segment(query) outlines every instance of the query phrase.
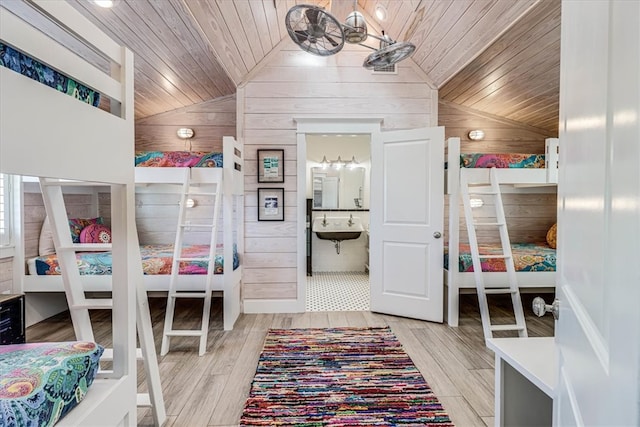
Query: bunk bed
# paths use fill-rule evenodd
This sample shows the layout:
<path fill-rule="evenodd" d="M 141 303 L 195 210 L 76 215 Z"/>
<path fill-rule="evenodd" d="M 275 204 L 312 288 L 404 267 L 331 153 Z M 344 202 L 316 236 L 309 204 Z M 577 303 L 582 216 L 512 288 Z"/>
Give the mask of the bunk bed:
<path fill-rule="evenodd" d="M 21 18 L 0 4 L 0 40 L 5 54 L 8 46 L 23 55 L 30 65 L 36 59 L 38 66 L 28 69 L 4 63 L 0 67 L 0 150 L 0 169 L 2 173 L 108 184 L 112 194 L 114 215 L 112 219 L 114 282 L 112 292 L 113 332 L 112 372 L 98 375 L 93 382 L 85 380 L 83 387 L 77 386 L 72 396 L 78 405 L 73 408 L 55 407 L 54 416 L 39 425 L 136 425 L 136 284 L 140 279 L 137 266 L 129 260 L 137 243 L 135 232 L 134 199 L 135 192 L 133 170 L 128 166 L 133 153 L 134 128 L 133 113 L 133 56 L 131 52 L 111 40 L 66 2 L 31 0 L 23 4 L 31 6 L 41 19 L 54 22 L 82 43 L 102 55 L 112 66 L 109 73 L 93 65 L 31 25 L 35 21 Z M 95 107 L 82 95 L 85 89 L 91 90 L 92 96 L 110 100 L 110 112 Z M 110 158 L 108 165 L 77 161 L 77 152 L 91 152 L 92 156 Z M 17 422 L 27 424 L 27 418 L 8 420 L 9 425 Z M 11 405 L 11 396 L 2 402 L 4 410 Z M 33 162 L 32 153 L 38 153 L 38 158 L 48 160 Z M 91 347 L 91 343 L 77 343 L 81 347 Z M 69 381 L 72 376 L 68 370 L 64 381 Z M 100 356 L 95 352 L 89 357 L 95 359 Z M 52 78 L 56 80 L 53 85 L 46 84 Z M 7 353 L 3 351 L 2 359 L 6 361 Z M 33 367 L 31 362 L 25 368 Z"/>
<path fill-rule="evenodd" d="M 544 187 L 557 185 L 558 175 L 558 138 L 546 138 L 544 155 L 508 154 L 460 154 L 460 138 L 448 138 L 446 171 L 446 193 L 449 197 L 449 226 L 448 239 L 444 256 L 444 282 L 447 287 L 447 321 L 450 326 L 457 326 L 459 318 L 459 296 L 461 292 L 473 292 L 476 286 L 468 243 L 461 243 L 460 234 L 460 211 L 458 203 L 461 192 L 461 174 L 465 174 L 469 183 L 488 183 L 490 169 L 494 167 L 500 184 L 516 188 Z M 542 242 L 546 239 L 542 235 L 540 244 L 511 242 L 516 268 L 519 288 L 555 288 L 555 250 Z M 501 287 L 508 282 L 503 260 L 485 260 L 483 264 L 483 278 L 487 288 Z M 486 254 L 498 250 L 487 244 L 479 251 Z"/>
<path fill-rule="evenodd" d="M 137 152 L 131 164 L 135 164 L 135 181 L 138 192 L 145 191 L 153 192 L 156 186 L 162 192 L 180 192 L 187 172 L 191 185 L 222 184 L 222 243 L 217 245 L 215 273 L 213 280 L 213 291 L 223 292 L 223 310 L 224 330 L 230 330 L 239 315 L 239 307 L 243 250 L 242 225 L 244 187 L 242 150 L 240 144 L 232 137 L 223 137 L 223 149 L 222 153 L 178 152 Z M 173 254 L 173 244 L 140 244 L 144 274 L 143 281 L 147 292 L 168 292 Z M 55 252 L 25 260 L 27 267 L 22 279 L 24 293 L 62 292 L 63 285 Z M 93 292 L 111 291 L 111 252 L 77 252 L 81 277 L 85 290 Z M 176 285 L 178 291 L 201 291 L 205 289 L 207 266 L 201 262 L 182 263 Z M 181 247 L 189 257 L 203 258 L 209 251 L 209 245 L 198 244 Z M 70 219 L 70 224 L 79 229 L 84 225 L 91 225 L 89 221 L 101 223 L 103 218 L 97 216 L 93 218 Z M 75 225 L 78 221 L 86 222 L 79 227 Z"/>

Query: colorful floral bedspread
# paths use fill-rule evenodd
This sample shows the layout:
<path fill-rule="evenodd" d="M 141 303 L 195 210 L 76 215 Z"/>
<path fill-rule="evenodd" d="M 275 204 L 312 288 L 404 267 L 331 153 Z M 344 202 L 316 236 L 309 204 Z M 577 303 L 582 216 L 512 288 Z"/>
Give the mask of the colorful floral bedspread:
<path fill-rule="evenodd" d="M 218 152 L 168 151 L 141 151 L 135 153 L 135 167 L 223 167 L 223 154 Z"/>
<path fill-rule="evenodd" d="M 97 107 L 100 103 L 100 93 L 97 92 L 83 85 L 34 59 L 3 43 L 0 43 L 0 65 L 1 65 L 50 87 L 74 97 L 81 101 Z"/>
<path fill-rule="evenodd" d="M 53 425 L 75 407 L 83 399 L 94 380 L 99 366 L 99 360 L 104 350 L 100 345 L 92 342 L 63 342 L 59 343 L 34 343 L 0 346 L 0 426 L 12 427 L 31 426 L 47 427 Z"/>
<path fill-rule="evenodd" d="M 556 271 L 556 250 L 548 246 L 546 242 L 541 243 L 512 243 L 512 251 L 514 258 L 514 263 L 516 271 Z M 460 243 L 459 266 L 459 272 L 470 272 L 474 271 L 469 244 Z M 503 259 L 481 259 L 482 271 L 489 272 L 502 272 L 507 270 Z M 479 245 L 480 254 L 489 255 L 497 255 L 502 254 L 502 247 L 498 244 L 494 245 Z M 445 249 L 445 256 L 444 263 L 446 269 L 450 263 L 447 249 Z"/>
<path fill-rule="evenodd" d="M 144 274 L 151 275 L 171 274 L 173 254 L 173 244 L 164 244 L 162 245 L 140 245 Z M 79 271 L 81 275 L 112 275 L 112 259 L 111 252 L 80 252 L 76 254 Z M 38 275 L 61 275 L 56 255 L 52 254 L 36 258 L 35 264 Z M 180 274 L 207 274 L 208 261 L 180 262 Z M 209 245 L 185 245 L 182 254 L 183 258 L 205 258 L 209 256 Z M 223 258 L 222 254 L 216 254 L 214 272 L 218 274 L 223 274 Z M 239 259 L 235 245 L 233 262 L 234 270 L 239 266 Z M 222 250 L 222 245 L 217 245 L 218 252 Z"/>
<path fill-rule="evenodd" d="M 519 154 L 515 153 L 499 154 L 466 153 L 460 155 L 461 162 L 459 166 L 467 168 L 545 168 L 545 154 Z"/>

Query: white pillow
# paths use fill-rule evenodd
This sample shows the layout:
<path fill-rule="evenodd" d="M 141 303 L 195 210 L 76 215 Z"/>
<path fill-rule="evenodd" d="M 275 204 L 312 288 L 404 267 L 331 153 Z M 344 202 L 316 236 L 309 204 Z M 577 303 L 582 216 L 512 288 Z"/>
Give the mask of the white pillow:
<path fill-rule="evenodd" d="M 55 253 L 55 249 L 52 234 L 52 230 L 47 216 L 44 220 L 41 230 L 39 240 L 39 255 L 43 256 Z"/>

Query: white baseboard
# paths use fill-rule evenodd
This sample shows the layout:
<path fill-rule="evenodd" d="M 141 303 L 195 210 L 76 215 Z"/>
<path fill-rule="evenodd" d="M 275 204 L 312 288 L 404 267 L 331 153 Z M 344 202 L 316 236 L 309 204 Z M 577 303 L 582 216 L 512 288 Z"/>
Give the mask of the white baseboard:
<path fill-rule="evenodd" d="M 244 307 L 243 313 L 296 313 L 305 312 L 306 308 L 304 304 L 300 304 L 297 300 L 290 299 L 286 300 L 248 299 L 244 299 L 243 303 Z"/>

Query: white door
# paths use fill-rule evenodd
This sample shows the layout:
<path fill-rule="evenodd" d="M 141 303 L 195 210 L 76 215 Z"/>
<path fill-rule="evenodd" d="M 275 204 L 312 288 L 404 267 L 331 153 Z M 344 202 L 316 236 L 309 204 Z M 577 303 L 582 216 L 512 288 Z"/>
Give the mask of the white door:
<path fill-rule="evenodd" d="M 562 41 L 560 93 L 560 157 L 558 239 L 558 296 L 561 312 L 555 329 L 559 353 L 559 380 L 554 401 L 554 426 L 590 425 L 609 426 L 640 426 L 640 307 L 640 172 L 640 83 L 640 1 L 564 1 L 562 7 Z"/>
<path fill-rule="evenodd" d="M 444 163 L 444 127 L 383 132 L 381 143 L 372 143 L 370 263 L 371 311 L 438 322 L 443 321 L 443 237 Z"/>

